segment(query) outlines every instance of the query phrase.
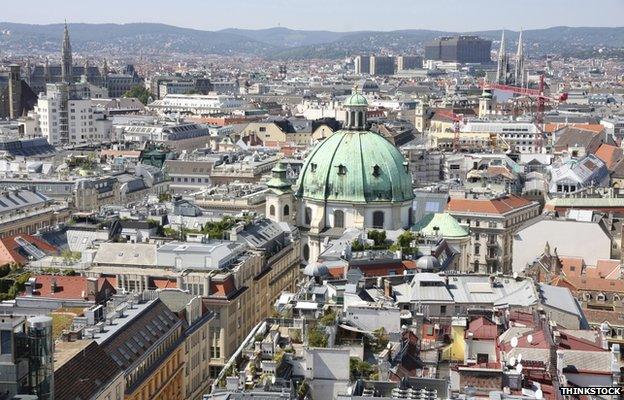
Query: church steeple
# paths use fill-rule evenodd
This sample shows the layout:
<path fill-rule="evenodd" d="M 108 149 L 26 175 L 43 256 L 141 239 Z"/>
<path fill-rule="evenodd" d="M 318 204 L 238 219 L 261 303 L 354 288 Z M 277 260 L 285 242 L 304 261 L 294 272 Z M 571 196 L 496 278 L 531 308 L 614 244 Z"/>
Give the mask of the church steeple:
<path fill-rule="evenodd" d="M 507 84 L 508 68 L 508 57 L 506 51 L 505 31 L 503 28 L 498 56 L 497 72 L 496 79 L 497 83 L 503 84 Z"/>
<path fill-rule="evenodd" d="M 514 84 L 517 86 L 524 86 L 524 54 L 523 50 L 522 29 L 519 35 L 517 52 L 516 55 L 516 62 L 514 74 Z"/>
<path fill-rule="evenodd" d="M 61 57 L 62 71 L 62 81 L 66 83 L 73 83 L 72 70 L 72 52 L 69 34 L 67 23 L 65 22 L 63 42 L 62 43 L 62 53 Z"/>

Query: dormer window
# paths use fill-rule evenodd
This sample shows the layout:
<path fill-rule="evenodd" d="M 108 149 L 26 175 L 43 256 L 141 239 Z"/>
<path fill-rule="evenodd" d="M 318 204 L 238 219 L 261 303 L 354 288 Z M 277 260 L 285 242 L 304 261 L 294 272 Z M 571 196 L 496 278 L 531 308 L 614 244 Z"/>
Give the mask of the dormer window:
<path fill-rule="evenodd" d="M 403 166 L 406 173 L 409 173 L 409 166 L 408 162 L 403 162 Z"/>
<path fill-rule="evenodd" d="M 380 176 L 381 172 L 380 167 L 378 165 L 374 165 L 373 168 L 373 176 L 378 177 Z"/>
<path fill-rule="evenodd" d="M 346 166 L 345 166 L 341 164 L 339 165 L 338 166 L 338 174 L 341 175 L 345 175 L 347 171 Z"/>
<path fill-rule="evenodd" d="M 316 163 L 312 163 L 310 164 L 311 172 L 315 172 L 317 167 L 317 164 Z"/>

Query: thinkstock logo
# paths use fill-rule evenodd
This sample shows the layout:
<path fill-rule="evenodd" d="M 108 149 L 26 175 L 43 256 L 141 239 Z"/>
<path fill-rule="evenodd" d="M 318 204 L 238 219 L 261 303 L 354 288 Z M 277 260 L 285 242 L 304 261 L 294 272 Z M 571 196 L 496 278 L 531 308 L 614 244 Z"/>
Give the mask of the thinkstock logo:
<path fill-rule="evenodd" d="M 560 387 L 560 393 L 564 396 L 568 395 L 573 396 L 583 396 L 581 395 L 590 396 L 617 396 L 622 394 L 622 389 L 619 387 Z"/>

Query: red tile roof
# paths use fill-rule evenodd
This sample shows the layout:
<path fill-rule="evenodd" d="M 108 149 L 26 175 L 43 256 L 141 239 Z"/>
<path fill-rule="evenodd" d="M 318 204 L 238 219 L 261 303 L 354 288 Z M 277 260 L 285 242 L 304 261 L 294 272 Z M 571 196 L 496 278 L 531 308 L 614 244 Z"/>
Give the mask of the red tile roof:
<path fill-rule="evenodd" d="M 621 148 L 613 145 L 603 143 L 600 147 L 596 150 L 595 155 L 603 161 L 606 165 L 609 170 L 613 170 L 618 163 L 622 160 L 623 156 L 623 152 Z"/>
<path fill-rule="evenodd" d="M 233 294 L 237 290 L 234 283 L 234 279 L 232 276 L 228 276 L 224 281 L 211 281 L 210 290 L 210 296 L 226 297 L 227 298 Z"/>
<path fill-rule="evenodd" d="M 87 286 L 87 278 L 82 276 L 67 276 L 45 275 L 40 275 L 35 277 L 35 286 L 33 291 L 33 295 L 49 298 L 70 299 L 85 299 L 88 297 Z"/>
<path fill-rule="evenodd" d="M 58 249 L 42 239 L 38 237 L 26 234 L 22 234 L 0 239 L 0 265 L 4 265 L 10 263 L 25 264 L 29 261 L 24 251 L 20 252 L 21 247 L 15 240 L 16 237 L 20 237 L 36 247 L 48 255 L 58 254 Z"/>
<path fill-rule="evenodd" d="M 532 202 L 526 199 L 513 195 L 506 195 L 492 199 L 475 199 L 451 198 L 447 205 L 447 211 L 452 212 L 465 212 L 491 214 L 497 214 L 501 215 L 521 208 L 530 205 Z"/>
<path fill-rule="evenodd" d="M 495 340 L 498 336 L 498 332 L 496 324 L 489 320 L 484 317 L 480 317 L 475 319 L 469 323 L 466 333 L 472 333 L 473 339 L 484 340 Z"/>

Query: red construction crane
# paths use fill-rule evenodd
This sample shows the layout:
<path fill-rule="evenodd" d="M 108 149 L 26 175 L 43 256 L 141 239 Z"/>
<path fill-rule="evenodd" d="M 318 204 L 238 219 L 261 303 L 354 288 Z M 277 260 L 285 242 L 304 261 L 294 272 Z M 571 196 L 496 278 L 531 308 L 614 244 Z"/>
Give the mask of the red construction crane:
<path fill-rule="evenodd" d="M 567 93 L 563 93 L 557 98 L 548 97 L 544 95 L 544 75 L 540 75 L 540 77 L 538 89 L 533 89 L 495 83 L 485 83 L 482 85 L 483 89 L 499 90 L 531 98 L 535 98 L 537 101 L 537 111 L 535 121 L 541 132 L 535 137 L 535 147 L 537 152 L 540 152 L 542 147 L 542 138 L 544 118 L 544 112 L 546 101 L 557 102 L 566 102 L 568 95 Z"/>

